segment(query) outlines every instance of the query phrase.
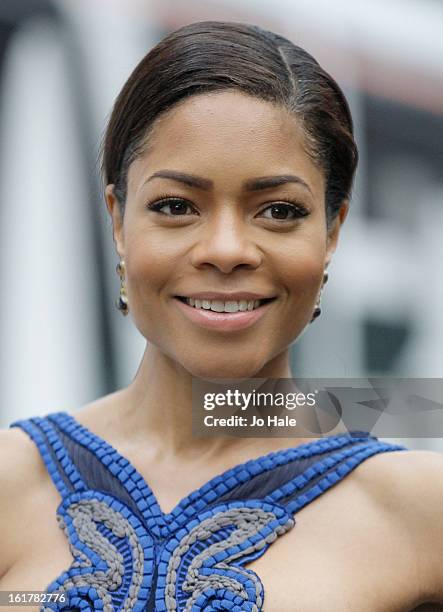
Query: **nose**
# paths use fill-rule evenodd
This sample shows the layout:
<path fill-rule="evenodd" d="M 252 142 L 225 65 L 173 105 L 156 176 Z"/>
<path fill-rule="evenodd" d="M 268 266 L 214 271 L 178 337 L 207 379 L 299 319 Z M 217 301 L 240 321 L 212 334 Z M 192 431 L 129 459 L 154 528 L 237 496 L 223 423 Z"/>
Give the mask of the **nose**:
<path fill-rule="evenodd" d="M 252 238 L 252 230 L 237 212 L 227 208 L 213 217 L 201 226 L 201 232 L 197 239 L 191 254 L 191 262 L 194 267 L 200 268 L 208 266 L 216 268 L 223 273 L 227 274 L 238 268 L 255 269 L 262 263 L 262 252 Z"/>

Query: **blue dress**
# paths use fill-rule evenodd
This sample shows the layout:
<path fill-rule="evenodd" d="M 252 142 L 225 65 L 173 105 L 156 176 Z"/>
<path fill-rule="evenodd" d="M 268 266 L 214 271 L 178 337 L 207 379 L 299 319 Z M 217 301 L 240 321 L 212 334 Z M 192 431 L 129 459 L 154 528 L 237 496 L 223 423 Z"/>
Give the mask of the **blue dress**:
<path fill-rule="evenodd" d="M 57 519 L 68 540 L 73 560 L 70 566 L 47 587 L 47 592 L 59 597 L 39 608 L 45 612 L 103 610 L 108 612 L 129 610 L 155 612 L 211 612 L 227 610 L 234 612 L 258 612 L 263 610 L 265 593 L 259 576 L 244 565 L 262 556 L 274 541 L 294 527 L 297 512 L 344 478 L 361 463 L 377 453 L 409 449 L 403 446 L 383 442 L 365 432 L 343 433 L 273 452 L 238 465 L 215 477 L 180 501 L 170 513 L 164 514 L 148 484 L 131 464 L 103 439 L 95 435 L 65 411 L 17 421 L 10 425 L 22 428 L 33 440 L 62 499 L 57 511 Z"/>

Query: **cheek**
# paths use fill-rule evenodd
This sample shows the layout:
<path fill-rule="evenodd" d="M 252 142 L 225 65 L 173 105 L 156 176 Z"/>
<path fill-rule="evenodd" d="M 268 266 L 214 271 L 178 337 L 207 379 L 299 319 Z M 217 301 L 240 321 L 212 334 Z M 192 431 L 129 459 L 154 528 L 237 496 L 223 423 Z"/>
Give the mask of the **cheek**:
<path fill-rule="evenodd" d="M 299 300 L 309 299 L 316 294 L 324 272 L 325 244 L 318 236 L 309 236 L 303 237 L 299 236 L 292 241 L 288 241 L 283 250 L 282 248 L 275 257 L 276 266 L 275 271 L 281 282 L 294 299 Z"/>
<path fill-rule="evenodd" d="M 135 305 L 140 299 L 149 302 L 152 297 L 159 294 L 167 281 L 174 277 L 179 257 L 178 249 L 174 249 L 174 242 L 161 240 L 149 231 L 146 235 L 133 237 L 127 242 L 128 246 L 125 253 L 125 259 L 127 275 L 127 291 L 129 300 Z"/>

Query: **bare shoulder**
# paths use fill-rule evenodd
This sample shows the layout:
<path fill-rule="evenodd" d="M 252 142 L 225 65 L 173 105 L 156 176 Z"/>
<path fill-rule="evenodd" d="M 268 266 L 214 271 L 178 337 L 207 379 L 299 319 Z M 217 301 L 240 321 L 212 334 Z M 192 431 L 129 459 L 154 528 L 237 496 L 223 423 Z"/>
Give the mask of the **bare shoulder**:
<path fill-rule="evenodd" d="M 18 428 L 0 429 L 0 477 L 4 486 L 0 488 L 0 494 L 4 494 L 4 487 L 8 487 L 9 490 L 16 488 L 19 492 L 25 485 L 29 485 L 34 482 L 43 477 L 46 471 L 38 450 L 35 444 L 25 432 Z"/>
<path fill-rule="evenodd" d="M 357 480 L 371 491 L 372 495 L 387 509 L 397 512 L 402 508 L 406 519 L 414 519 L 414 510 L 426 512 L 426 509 L 432 511 L 428 504 L 432 500 L 436 501 L 443 493 L 443 454 L 438 452 L 425 450 L 402 450 L 376 454 L 359 466 L 356 475 Z M 404 502 L 408 502 L 407 507 Z"/>
<path fill-rule="evenodd" d="M 411 551 L 416 557 L 417 569 L 421 574 L 427 593 L 434 601 L 443 602 L 443 565 L 440 561 L 443 557 L 443 453 L 426 450 L 403 450 L 382 453 L 375 455 L 363 463 L 356 472 L 356 479 L 385 514 L 392 517 L 397 525 L 402 525 L 406 533 L 410 534 Z"/>
<path fill-rule="evenodd" d="M 385 511 L 394 514 L 397 521 L 404 521 L 412 530 L 417 531 L 429 521 L 436 527 L 441 527 L 443 520 L 441 511 L 443 500 L 443 454 L 438 452 L 423 450 L 403 450 L 399 451 L 385 452 L 373 456 L 359 466 L 355 476 L 360 485 L 364 488 L 375 502 L 382 506 Z M 432 526 L 428 523 L 427 528 Z"/>
<path fill-rule="evenodd" d="M 34 443 L 23 431 L 17 428 L 0 430 L 0 547 L 2 551 L 0 558 L 0 579 L 14 562 L 15 544 L 19 535 L 25 509 L 30 507 L 29 503 L 38 487 L 45 481 L 47 474 L 44 464 Z"/>

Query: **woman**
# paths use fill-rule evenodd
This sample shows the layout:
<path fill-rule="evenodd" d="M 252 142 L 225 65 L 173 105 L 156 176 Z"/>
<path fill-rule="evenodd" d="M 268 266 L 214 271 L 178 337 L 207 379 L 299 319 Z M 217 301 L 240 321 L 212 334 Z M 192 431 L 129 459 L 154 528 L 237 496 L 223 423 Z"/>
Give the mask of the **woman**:
<path fill-rule="evenodd" d="M 436 453 L 410 450 L 363 435 L 338 434 L 324 438 L 197 438 L 191 430 L 191 379 L 237 378 L 291 378 L 288 347 L 320 313 L 319 297 L 348 207 L 357 156 L 348 106 L 339 87 L 309 54 L 282 37 L 246 24 L 204 22 L 185 26 L 163 39 L 137 66 L 116 101 L 106 134 L 103 160 L 106 204 L 112 220 L 121 281 L 120 311 L 130 314 L 148 344 L 132 384 L 70 414 L 63 412 L 19 422 L 2 434 L 0 590 L 44 589 L 60 598 L 41 604 L 46 610 L 220 610 L 406 612 L 430 601 L 420 610 L 443 609 L 442 530 L 442 457 Z"/>

